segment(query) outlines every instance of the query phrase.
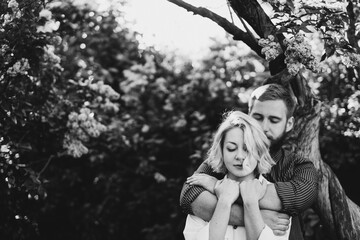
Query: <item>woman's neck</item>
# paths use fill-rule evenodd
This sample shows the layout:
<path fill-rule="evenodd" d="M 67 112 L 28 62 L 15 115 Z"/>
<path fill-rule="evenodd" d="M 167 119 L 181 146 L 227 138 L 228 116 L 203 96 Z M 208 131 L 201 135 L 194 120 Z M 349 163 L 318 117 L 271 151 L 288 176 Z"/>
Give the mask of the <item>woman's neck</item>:
<path fill-rule="evenodd" d="M 237 176 L 230 173 L 227 173 L 227 178 L 231 179 L 240 183 L 244 181 L 251 180 L 256 178 L 256 176 L 254 172 L 253 172 L 248 175 L 241 177 L 237 177 Z"/>

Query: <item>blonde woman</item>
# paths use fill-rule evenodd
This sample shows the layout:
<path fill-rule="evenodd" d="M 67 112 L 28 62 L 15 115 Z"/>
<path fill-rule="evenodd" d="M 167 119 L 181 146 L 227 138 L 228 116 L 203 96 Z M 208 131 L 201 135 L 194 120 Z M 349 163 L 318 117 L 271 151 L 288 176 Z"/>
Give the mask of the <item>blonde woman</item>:
<path fill-rule="evenodd" d="M 184 231 L 185 240 L 257 240 L 288 239 L 289 235 L 289 229 L 284 236 L 275 236 L 272 230 L 264 223 L 259 207 L 259 201 L 264 195 L 266 191 L 266 185 L 269 184 L 261 175 L 270 171 L 271 167 L 275 164 L 269 153 L 269 141 L 256 120 L 239 111 L 233 111 L 226 114 L 224 119 L 216 133 L 206 161 L 215 172 L 225 174 L 224 178 L 216 182 L 215 186 L 209 183 L 213 182 L 214 178 L 206 174 L 195 174 L 188 179 L 189 184 L 200 185 L 216 195 L 218 199 L 211 221 L 207 222 L 193 215 L 188 215 Z M 232 205 L 238 198 L 242 199 L 244 210 L 244 219 L 245 227 L 235 227 L 228 225 Z"/>

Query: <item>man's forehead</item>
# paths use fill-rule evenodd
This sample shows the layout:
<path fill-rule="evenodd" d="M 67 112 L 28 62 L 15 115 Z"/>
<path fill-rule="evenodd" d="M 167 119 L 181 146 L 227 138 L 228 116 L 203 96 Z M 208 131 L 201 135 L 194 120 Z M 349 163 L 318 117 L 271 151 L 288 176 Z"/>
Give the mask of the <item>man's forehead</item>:
<path fill-rule="evenodd" d="M 276 117 L 281 117 L 285 115 L 286 115 L 287 109 L 285 103 L 281 100 L 267 100 L 263 101 L 255 100 L 253 104 L 253 106 L 250 112 L 252 114 L 258 114 Z"/>
<path fill-rule="evenodd" d="M 251 98 L 258 99 L 259 99 L 268 88 L 271 85 L 264 85 L 262 86 L 261 86 L 254 90 L 251 95 Z"/>

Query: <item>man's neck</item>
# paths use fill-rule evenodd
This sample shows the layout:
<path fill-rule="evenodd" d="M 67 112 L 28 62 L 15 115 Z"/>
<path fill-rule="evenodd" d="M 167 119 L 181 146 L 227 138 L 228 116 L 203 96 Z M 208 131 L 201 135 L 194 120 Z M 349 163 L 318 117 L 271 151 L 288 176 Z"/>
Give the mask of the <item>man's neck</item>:
<path fill-rule="evenodd" d="M 274 161 L 277 162 L 281 159 L 282 155 L 282 147 L 280 146 L 276 148 L 270 148 L 270 154 Z"/>

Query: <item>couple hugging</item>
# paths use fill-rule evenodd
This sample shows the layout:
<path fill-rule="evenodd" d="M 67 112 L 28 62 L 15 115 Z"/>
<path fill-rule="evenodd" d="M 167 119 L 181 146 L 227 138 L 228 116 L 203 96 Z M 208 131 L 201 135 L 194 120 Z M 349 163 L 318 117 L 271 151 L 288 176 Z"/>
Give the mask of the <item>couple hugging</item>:
<path fill-rule="evenodd" d="M 294 123 L 293 113 L 296 103 L 290 92 L 279 84 L 267 84 L 256 89 L 251 95 L 249 102 L 249 114 L 247 115 L 239 111 L 231 111 L 224 115 L 224 119 L 217 130 L 206 160 L 200 166 L 192 176 L 188 178 L 181 191 L 180 202 L 181 207 L 188 215 L 183 233 L 186 240 L 259 240 L 286 239 L 295 240 L 304 240 L 301 228 L 301 218 L 297 215 L 312 205 L 317 195 L 317 186 L 318 176 L 315 168 L 311 161 L 296 154 L 282 148 L 283 141 L 287 133 L 292 130 Z"/>

